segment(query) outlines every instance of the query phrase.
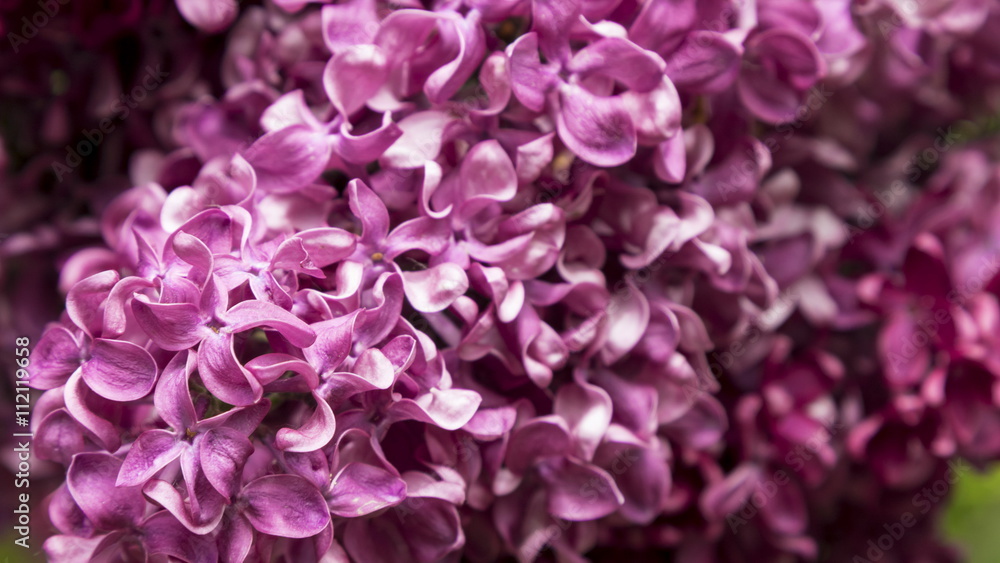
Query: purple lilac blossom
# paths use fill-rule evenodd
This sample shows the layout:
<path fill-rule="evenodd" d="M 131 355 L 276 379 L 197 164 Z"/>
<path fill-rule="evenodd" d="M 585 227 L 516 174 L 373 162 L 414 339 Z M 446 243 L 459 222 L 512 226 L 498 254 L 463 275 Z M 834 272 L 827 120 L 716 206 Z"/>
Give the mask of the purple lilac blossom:
<path fill-rule="evenodd" d="M 177 0 L 170 25 L 221 36 L 209 72 L 191 65 L 199 50 L 175 47 L 176 76 L 130 126 L 136 152 L 121 155 L 130 189 L 66 187 L 96 212 L 3 240 L 0 251 L 5 261 L 48 252 L 70 239 L 75 251 L 61 259 L 62 316 L 54 312 L 32 350 L 30 386 L 39 391 L 30 429 L 57 485 L 45 504 L 51 531 L 42 548 L 51 561 L 307 561 L 368 562 L 652 560 L 663 555 L 684 563 L 851 560 L 904 514 L 921 513 L 883 561 L 957 561 L 959 556 L 934 533 L 940 506 L 919 495 L 958 466 L 984 467 L 1000 457 L 1000 359 L 995 351 L 1000 315 L 1000 144 L 989 137 L 1000 98 L 1000 6 L 971 0 L 875 1 L 600 0 L 308 1 Z M 164 9 L 160 2 L 132 2 L 95 26 L 109 34 Z M 41 175 L 36 164 L 8 164 L 8 148 L 0 147 L 3 178 L 25 191 Z M 97 15 L 76 7 L 61 26 L 88 25 Z M 69 113 L 52 106 L 52 131 L 66 130 Z M 31 272 L 16 289 L 30 296 Z M 24 8 L 0 2 L 4 15 Z"/>

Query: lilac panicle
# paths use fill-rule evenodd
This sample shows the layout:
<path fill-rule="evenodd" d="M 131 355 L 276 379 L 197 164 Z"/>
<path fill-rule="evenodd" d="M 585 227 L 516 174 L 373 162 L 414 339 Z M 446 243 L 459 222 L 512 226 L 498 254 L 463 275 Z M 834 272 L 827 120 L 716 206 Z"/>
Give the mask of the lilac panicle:
<path fill-rule="evenodd" d="M 60 264 L 65 313 L 52 317 L 32 349 L 30 386 L 39 391 L 31 424 L 39 456 L 65 471 L 46 508 L 53 530 L 43 547 L 50 560 L 313 561 L 399 562 L 624 559 L 643 549 L 682 562 L 849 560 L 908 509 L 907 500 L 963 459 L 981 467 L 1000 458 L 998 396 L 1000 148 L 980 116 L 996 105 L 999 8 L 975 1 L 929 0 L 912 11 L 899 2 L 674 0 L 577 2 L 561 0 L 415 2 L 275 0 L 252 6 L 233 0 L 177 0 L 173 17 L 219 39 L 211 77 L 190 71 L 152 111 L 158 142 L 130 155 L 130 188 L 84 201 L 101 216 L 0 241 L 0 257 L 22 260 L 82 231 L 89 241 Z M 897 545 L 892 561 L 956 560 L 931 532 L 940 507 L 933 507 Z M 11 174 L 2 153 L 0 172 L 18 186 L 36 182 L 30 166 Z"/>

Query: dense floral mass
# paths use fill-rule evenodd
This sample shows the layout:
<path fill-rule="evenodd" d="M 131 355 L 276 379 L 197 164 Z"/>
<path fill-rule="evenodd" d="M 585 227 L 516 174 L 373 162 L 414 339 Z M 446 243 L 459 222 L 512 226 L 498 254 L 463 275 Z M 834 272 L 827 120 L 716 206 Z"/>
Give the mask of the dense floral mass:
<path fill-rule="evenodd" d="M 176 5 L 137 0 L 107 3 L 107 14 L 74 2 L 50 19 L 69 35 L 32 39 L 13 17 L 3 22 L 23 56 L 47 60 L 43 41 L 67 42 L 82 28 L 95 52 L 109 53 L 120 30 L 160 22 L 125 73 L 108 57 L 63 66 L 42 86 L 60 89 L 60 104 L 38 110 L 48 125 L 25 142 L 47 160 L 15 159 L 20 147 L 4 147 L 3 169 L 8 209 L 28 209 L 43 175 L 54 175 L 66 199 L 90 211 L 10 237 L 0 251 L 11 265 L 66 244 L 79 250 L 59 260 L 66 311 L 46 325 L 30 356 L 36 456 L 50 462 L 59 485 L 44 504 L 51 527 L 43 549 L 50 561 L 347 561 L 360 562 L 667 560 L 687 563 L 798 561 L 957 561 L 960 555 L 936 538 L 942 481 L 1000 458 L 1000 360 L 995 349 L 1000 322 L 1000 145 L 991 136 L 1000 106 L 1000 3 L 974 0 L 468 0 L 422 1 L 176 0 Z M 97 169 L 84 152 L 67 131 L 80 127 L 95 149 L 90 115 L 109 116 L 133 148 L 102 145 Z M 82 102 L 67 86 L 94 66 L 115 85 Z M 29 97 L 32 71 L 18 67 L 0 84 Z M 130 189 L 100 178 L 124 170 Z M 31 268 L 14 295 L 31 295 Z M 103 143 L 123 142 L 101 124 Z M 16 312 L 41 300 L 5 305 Z"/>

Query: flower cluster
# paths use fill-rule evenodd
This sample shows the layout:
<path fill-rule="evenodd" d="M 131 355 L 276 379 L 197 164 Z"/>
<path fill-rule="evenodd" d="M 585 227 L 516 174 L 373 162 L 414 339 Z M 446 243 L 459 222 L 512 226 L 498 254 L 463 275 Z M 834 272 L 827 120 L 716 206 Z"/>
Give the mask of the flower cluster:
<path fill-rule="evenodd" d="M 1000 328 L 1000 168 L 987 117 L 1000 103 L 1000 6 L 974 1 L 483 0 L 320 3 L 274 0 L 261 8 L 227 0 L 176 0 L 181 16 L 205 32 L 227 32 L 217 75 L 155 116 L 170 132 L 162 150 L 133 158 L 132 186 L 100 213 L 102 244 L 79 251 L 61 267 L 66 313 L 49 325 L 32 353 L 32 388 L 43 390 L 32 419 L 38 456 L 65 467 L 65 480 L 47 501 L 53 533 L 43 547 L 50 560 L 314 561 L 399 562 L 619 559 L 667 549 L 682 562 L 873 559 L 868 543 L 902 521 L 894 546 L 872 543 L 883 561 L 952 561 L 955 555 L 931 534 L 940 498 L 923 493 L 965 466 L 1000 459 L 1000 360 L 993 346 Z"/>

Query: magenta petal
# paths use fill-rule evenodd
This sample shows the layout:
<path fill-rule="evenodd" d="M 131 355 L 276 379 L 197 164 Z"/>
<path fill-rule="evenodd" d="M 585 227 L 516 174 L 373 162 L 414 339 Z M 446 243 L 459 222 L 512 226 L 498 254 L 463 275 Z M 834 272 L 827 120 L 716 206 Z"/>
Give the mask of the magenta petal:
<path fill-rule="evenodd" d="M 491 54 L 484 62 L 479 73 L 479 81 L 488 98 L 488 103 L 485 108 L 473 110 L 473 114 L 480 116 L 493 116 L 502 112 L 508 105 L 512 92 L 510 82 L 508 59 L 504 53 L 498 51 Z"/>
<path fill-rule="evenodd" d="M 703 491 L 699 504 L 703 513 L 708 517 L 714 519 L 720 519 L 737 510 L 744 504 L 761 478 L 759 467 L 751 464 L 742 464 L 723 479 L 711 485 Z"/>
<path fill-rule="evenodd" d="M 49 519 L 56 529 L 62 533 L 80 536 L 90 536 L 94 535 L 93 525 L 79 507 L 69 491 L 67 485 L 63 482 L 52 494 L 48 507 L 48 513 Z"/>
<path fill-rule="evenodd" d="M 316 228 L 299 232 L 293 237 L 302 241 L 302 245 L 313 265 L 318 268 L 324 268 L 342 260 L 352 254 L 356 248 L 357 240 L 356 236 L 342 229 L 334 228 Z"/>
<path fill-rule="evenodd" d="M 919 382 L 923 379 L 930 365 L 930 353 L 927 347 L 917 344 L 924 335 L 925 328 L 919 326 L 913 316 L 907 312 L 899 312 L 888 315 L 878 339 L 878 352 L 885 371 L 884 375 L 890 385 L 902 389 Z"/>
<path fill-rule="evenodd" d="M 323 76 L 323 85 L 335 108 L 346 117 L 356 112 L 382 87 L 388 76 L 389 67 L 387 58 L 378 46 L 370 44 L 360 44 L 340 49 L 327 63 Z"/>
<path fill-rule="evenodd" d="M 435 70 L 427 79 L 423 89 L 432 103 L 442 103 L 456 94 L 464 83 L 468 81 L 482 60 L 485 53 L 485 38 L 478 11 L 472 10 L 462 19 L 442 20 L 437 27 L 443 42 L 458 45 L 457 54 L 454 59 Z"/>
<path fill-rule="evenodd" d="M 440 152 L 445 129 L 454 119 L 451 115 L 445 112 L 433 110 L 429 110 L 415 113 L 404 118 L 397 124 L 404 134 L 389 147 L 379 159 L 382 166 L 389 168 L 413 169 L 424 167 L 425 163 L 434 160 Z"/>
<path fill-rule="evenodd" d="M 329 495 L 330 499 L 328 504 L 331 513 L 337 516 L 352 518 L 366 515 L 386 507 L 397 505 L 406 498 L 406 483 L 398 477 L 381 468 L 366 464 L 353 462 L 345 465 L 335 477 Z"/>
<path fill-rule="evenodd" d="M 153 400 L 159 415 L 163 420 L 175 428 L 182 431 L 186 430 L 197 422 L 197 415 L 192 401 L 189 384 L 189 376 L 194 367 L 189 360 L 189 353 L 181 352 L 173 357 L 164 369 L 155 389 Z"/>
<path fill-rule="evenodd" d="M 302 347 L 311 345 L 315 340 L 316 336 L 314 331 L 298 317 L 272 303 L 251 300 L 238 303 L 226 312 L 225 319 L 227 323 L 226 330 L 233 334 L 253 328 L 264 326 L 273 328 L 286 338 L 295 346 Z"/>
<path fill-rule="evenodd" d="M 120 277 L 117 272 L 109 270 L 91 276 L 75 284 L 67 295 L 66 302 L 67 313 L 74 323 L 92 337 L 100 336 L 103 325 L 103 310 L 104 304 Z"/>
<path fill-rule="evenodd" d="M 317 450 L 327 445 L 334 437 L 336 429 L 336 423 L 333 410 L 324 398 L 314 393 L 313 396 L 317 404 L 316 408 L 308 420 L 297 429 L 285 428 L 278 430 L 276 437 L 276 444 L 279 449 L 292 452 L 308 452 Z"/>
<path fill-rule="evenodd" d="M 98 339 L 91 344 L 91 358 L 82 365 L 82 377 L 90 388 L 103 397 L 117 401 L 131 401 L 143 397 L 153 390 L 155 384 L 157 372 L 156 364 L 149 352 L 133 343 L 125 341 Z"/>
<path fill-rule="evenodd" d="M 254 533 L 253 528 L 247 519 L 241 515 L 235 515 L 225 519 L 221 525 L 218 540 L 218 547 L 222 561 L 231 562 L 245 562 L 253 545 Z"/>
<path fill-rule="evenodd" d="M 64 385 L 69 377 L 79 368 L 83 360 L 82 356 L 81 345 L 69 330 L 61 326 L 53 326 L 46 330 L 30 354 L 30 364 L 32 368 L 29 372 L 31 386 L 36 389 L 46 390 L 55 388 Z"/>
<path fill-rule="evenodd" d="M 86 450 L 88 445 L 84 428 L 64 409 L 57 409 L 46 415 L 39 424 L 35 432 L 35 446 L 38 457 L 44 459 L 68 465 L 71 461 L 73 456 Z"/>
<path fill-rule="evenodd" d="M 395 417 L 402 419 L 411 419 L 434 424 L 446 430 L 455 430 L 465 425 L 473 416 L 482 400 L 481 396 L 473 390 L 457 389 L 440 390 L 432 388 L 429 392 L 414 399 L 403 399 L 392 406 Z"/>
<path fill-rule="evenodd" d="M 198 367 L 199 373 L 207 389 L 214 395 L 227 403 L 238 406 L 252 405 L 259 401 L 262 396 L 262 388 L 255 378 L 239 363 L 235 356 L 231 337 L 223 335 L 215 335 L 203 341 L 198 353 Z"/>
<path fill-rule="evenodd" d="M 627 39 L 616 37 L 607 37 L 599 40 L 578 51 L 567 65 L 566 70 L 578 74 L 583 78 L 593 74 L 598 74 L 612 78 L 622 83 L 635 92 L 649 92 L 661 82 L 665 66 L 664 62 L 656 53 L 642 49 Z"/>
<path fill-rule="evenodd" d="M 214 563 L 219 561 L 216 543 L 212 537 L 194 534 L 187 529 L 172 515 L 166 511 L 161 511 L 147 518 L 143 524 L 143 538 L 148 555 L 166 555 L 188 563 Z"/>
<path fill-rule="evenodd" d="M 813 42 L 800 33 L 790 29 L 771 29 L 754 36 L 748 41 L 746 58 L 751 64 L 745 63 L 740 72 L 738 88 L 741 101 L 755 116 L 769 123 L 789 122 L 794 120 L 804 92 L 819 80 L 825 72 L 825 65 Z"/>
<path fill-rule="evenodd" d="M 147 288 L 154 288 L 154 282 L 135 276 L 130 276 L 120 280 L 112 290 L 105 306 L 102 336 L 106 338 L 116 338 L 122 335 L 128 327 L 129 318 L 126 311 L 126 307 L 135 292 Z"/>
<path fill-rule="evenodd" d="M 557 115 L 557 128 L 560 138 L 579 157 L 597 166 L 610 167 L 623 164 L 634 156 L 637 148 L 637 136 L 631 117 L 621 98 L 595 96 L 578 85 L 564 85 L 560 88 L 559 95 L 561 109 Z"/>
<path fill-rule="evenodd" d="M 391 112 L 387 111 L 383 115 L 382 123 L 378 128 L 362 134 L 353 135 L 347 122 L 342 123 L 338 134 L 331 139 L 334 153 L 346 162 L 358 164 L 366 164 L 376 160 L 403 135 L 403 131 L 398 124 L 393 122 Z"/>
<path fill-rule="evenodd" d="M 352 371 L 361 379 L 377 389 L 389 389 L 395 380 L 395 367 L 392 363 L 380 350 L 369 348 L 364 351 L 354 364 Z"/>
<path fill-rule="evenodd" d="M 389 232 L 389 222 L 388 211 L 379 196 L 360 180 L 353 180 L 348 184 L 347 191 L 351 211 L 360 221 L 362 225 L 362 233 L 361 242 L 370 244 L 382 242 Z"/>
<path fill-rule="evenodd" d="M 666 182 L 675 184 L 683 181 L 687 172 L 687 158 L 684 132 L 679 132 L 657 146 L 654 161 L 655 170 L 657 177 Z"/>
<path fill-rule="evenodd" d="M 223 516 L 224 506 L 224 499 L 208 485 L 201 485 L 209 487 L 209 493 L 215 497 L 211 500 L 206 499 L 204 493 L 201 505 L 196 507 L 197 502 L 186 502 L 179 491 L 170 483 L 157 479 L 151 479 L 142 489 L 145 496 L 158 504 L 182 523 L 185 528 L 196 534 L 207 534 L 216 529 Z M 203 474 L 197 479 L 206 484 Z M 182 457 L 182 464 L 184 464 L 183 458 L 190 454 L 186 453 Z"/>
<path fill-rule="evenodd" d="M 330 320 L 317 323 L 312 326 L 317 335 L 315 342 L 303 350 L 305 358 L 320 375 L 333 372 L 347 357 L 351 348 L 356 314 L 350 314 Z"/>
<path fill-rule="evenodd" d="M 467 201 L 474 198 L 483 200 L 483 202 L 496 201 L 508 201 L 515 196 L 517 189 L 517 175 L 513 162 L 496 140 L 488 140 L 477 144 L 469 150 L 462 162 L 460 170 L 460 182 L 464 201 L 462 205 L 463 213 L 470 215 L 481 208 L 481 204 L 471 209 Z"/>
<path fill-rule="evenodd" d="M 47 557 L 48 561 L 57 562 L 92 561 L 92 555 L 108 540 L 106 535 L 98 535 L 88 538 L 58 534 L 48 537 L 44 542 L 42 548 Z"/>
<path fill-rule="evenodd" d="M 444 263 L 424 270 L 408 272 L 402 272 L 404 283 L 404 291 L 409 302 L 416 310 L 427 313 L 440 311 L 446 308 L 467 291 L 469 286 L 469 282 L 465 270 L 453 263 Z"/>
<path fill-rule="evenodd" d="M 604 459 L 602 466 L 609 469 L 624 497 L 624 504 L 620 509 L 619 514 L 636 524 L 647 525 L 659 515 L 671 490 L 671 469 L 664 454 L 650 449 L 623 444 L 607 443 L 607 447 L 603 445 L 598 455 Z"/>
<path fill-rule="evenodd" d="M 318 375 L 313 367 L 301 359 L 285 354 L 272 353 L 259 356 L 247 362 L 245 366 L 261 384 L 266 386 L 282 378 L 286 373 L 291 372 L 302 376 L 300 380 L 305 384 L 307 390 L 315 389 L 319 381 Z"/>
<path fill-rule="evenodd" d="M 198 344 L 204 336 L 203 328 L 204 322 L 198 307 L 190 303 L 151 303 L 141 298 L 135 298 L 132 303 L 133 312 L 140 327 L 153 341 L 156 345 L 166 350 L 176 351 L 188 349 Z"/>
<path fill-rule="evenodd" d="M 480 409 L 462 429 L 480 439 L 486 440 L 498 438 L 509 432 L 513 428 L 516 417 L 516 409 L 511 406 Z"/>
<path fill-rule="evenodd" d="M 556 395 L 553 411 L 563 417 L 568 424 L 573 437 L 581 450 L 581 458 L 591 459 L 611 423 L 612 413 L 612 400 L 605 391 L 599 387 L 585 383 L 570 383 L 561 387 Z"/>
<path fill-rule="evenodd" d="M 78 422 L 95 436 L 100 444 L 110 451 L 116 451 L 121 443 L 121 431 L 108 418 L 104 409 L 112 410 L 114 403 L 95 394 L 83 383 L 81 372 L 79 370 L 70 377 L 65 386 L 64 397 L 66 409 L 74 418 Z"/>
<path fill-rule="evenodd" d="M 376 305 L 370 308 L 362 309 L 358 316 L 354 330 L 354 338 L 357 345 L 369 347 L 384 339 L 394 327 L 402 309 L 404 295 L 402 277 L 397 273 L 385 273 L 377 280 L 372 292 Z"/>
<path fill-rule="evenodd" d="M 253 447 L 245 435 L 237 430 L 225 427 L 211 429 L 198 439 L 198 457 L 205 476 L 218 493 L 226 498 L 230 498 L 238 492 L 242 479 L 243 468 L 247 460 L 253 451 Z"/>
<path fill-rule="evenodd" d="M 554 70 L 547 66 L 542 64 L 538 52 L 538 41 L 536 33 L 529 33 L 520 37 L 508 47 L 506 52 L 510 62 L 511 87 L 516 98 L 526 107 L 539 113 L 544 110 L 547 92 L 558 83 L 559 79 Z"/>
<path fill-rule="evenodd" d="M 323 6 L 321 14 L 323 37 L 330 51 L 336 52 L 343 48 L 358 44 L 371 43 L 379 29 L 378 17 L 376 11 L 376 4 L 374 0 L 350 0 L 341 4 Z"/>
<path fill-rule="evenodd" d="M 611 302 L 608 309 L 608 335 L 602 357 L 609 366 L 634 348 L 646 332 L 650 316 L 650 309 L 646 297 L 636 289 L 632 288 L 627 294 L 616 296 Z"/>
<path fill-rule="evenodd" d="M 266 398 L 253 405 L 234 408 L 208 419 L 202 420 L 200 426 L 204 429 L 210 428 L 225 427 L 235 430 L 244 436 L 248 437 L 259 427 L 261 422 L 270 410 L 270 401 Z"/>
<path fill-rule="evenodd" d="M 681 122 L 681 102 L 677 91 L 670 79 L 664 76 L 660 83 L 653 89 L 645 93 L 625 92 L 622 97 L 634 123 L 640 143 L 647 146 L 658 143 L 672 136 L 683 138 L 679 133 Z"/>
<path fill-rule="evenodd" d="M 571 438 L 569 430 L 561 418 L 556 416 L 551 416 L 530 421 L 514 431 L 511 436 L 506 455 L 506 464 L 513 471 L 519 474 L 523 473 L 539 459 L 550 456 L 562 456 L 570 453 L 571 445 Z"/>
<path fill-rule="evenodd" d="M 584 464 L 562 457 L 557 462 L 540 464 L 541 477 L 548 483 L 548 510 L 554 516 L 570 521 L 584 521 L 597 519 L 615 512 L 624 502 L 624 498 L 609 474 L 603 470 L 592 465 Z"/>
<path fill-rule="evenodd" d="M 74 457 L 67 474 L 67 483 L 70 492 L 78 505 L 98 529 L 109 530 L 137 525 L 147 504 L 139 487 L 117 487 L 115 483 L 122 465 L 122 461 L 107 453 L 83 453 Z"/>
<path fill-rule="evenodd" d="M 322 494 L 308 481 L 302 477 L 290 475 L 273 475 L 258 478 L 245 486 L 241 495 L 248 505 L 243 514 L 259 532 L 281 537 L 294 538 L 303 538 L 315 535 L 322 531 L 330 521 L 330 513 Z"/>
<path fill-rule="evenodd" d="M 446 249 L 452 234 L 452 230 L 447 222 L 430 217 L 418 217 L 402 223 L 392 230 L 384 242 L 385 256 L 391 259 L 407 251 L 417 249 L 424 251 L 433 256 L 441 253 Z"/>
<path fill-rule="evenodd" d="M 737 78 L 741 62 L 742 50 L 733 44 L 722 34 L 710 31 L 700 30 L 688 34 L 680 48 L 666 60 L 666 72 L 677 87 L 683 90 L 703 94 L 712 94 L 720 92 L 731 86 Z"/>
<path fill-rule="evenodd" d="M 206 32 L 212 33 L 220 31 L 229 26 L 239 12 L 237 0 L 177 0 L 177 6 L 184 19 L 196 27 Z"/>
<path fill-rule="evenodd" d="M 192 266 L 186 277 L 200 287 L 206 282 L 213 269 L 213 260 L 212 253 L 208 246 L 197 237 L 182 231 L 176 231 L 172 238 L 171 247 L 179 258 Z"/>
<path fill-rule="evenodd" d="M 315 180 L 325 169 L 329 159 L 331 148 L 330 141 L 325 134 L 313 131 L 306 126 L 296 125 L 266 134 L 251 145 L 242 155 L 253 167 L 258 177 L 258 189 L 268 192 L 287 193 L 300 190 Z"/>
<path fill-rule="evenodd" d="M 175 434 L 166 430 L 152 429 L 142 433 L 133 443 L 123 462 L 116 481 L 116 486 L 141 486 L 169 463 L 178 458 L 186 445 L 178 440 Z"/>

